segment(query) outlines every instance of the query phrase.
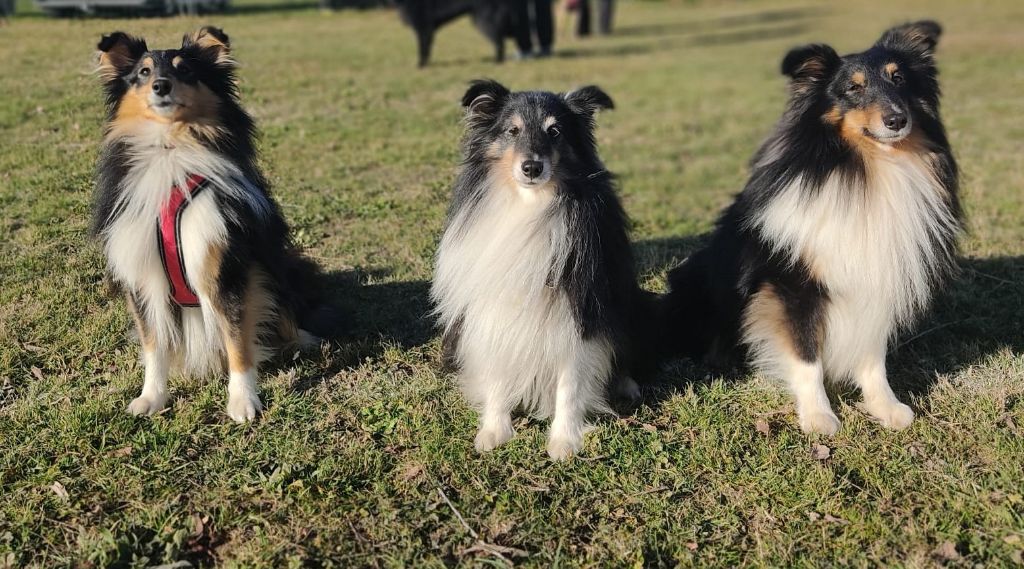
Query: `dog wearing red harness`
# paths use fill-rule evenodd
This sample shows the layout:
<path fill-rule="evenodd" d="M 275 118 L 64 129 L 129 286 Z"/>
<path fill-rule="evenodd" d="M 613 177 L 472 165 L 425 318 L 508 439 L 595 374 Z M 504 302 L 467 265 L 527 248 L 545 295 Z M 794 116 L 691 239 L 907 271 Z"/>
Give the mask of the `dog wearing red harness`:
<path fill-rule="evenodd" d="M 193 376 L 229 372 L 227 413 L 238 423 L 253 420 L 262 407 L 257 392 L 257 365 L 276 348 L 310 342 L 330 328 L 325 311 L 314 297 L 317 268 L 292 246 L 287 225 L 257 164 L 254 122 L 240 104 L 228 36 L 218 28 L 206 27 L 184 37 L 179 49 L 150 50 L 144 40 L 117 31 L 99 41 L 99 71 L 107 98 L 108 116 L 96 180 L 93 232 L 103 246 L 111 279 L 123 290 L 141 341 L 145 372 L 143 392 L 127 406 L 132 415 L 151 415 L 165 408 L 168 398 L 167 379 L 174 369 Z"/>

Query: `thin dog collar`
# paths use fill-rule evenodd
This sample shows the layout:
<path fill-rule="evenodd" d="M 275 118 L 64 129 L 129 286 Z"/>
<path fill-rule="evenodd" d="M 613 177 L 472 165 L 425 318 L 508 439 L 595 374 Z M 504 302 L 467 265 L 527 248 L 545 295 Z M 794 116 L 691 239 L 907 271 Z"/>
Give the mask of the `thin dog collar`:
<path fill-rule="evenodd" d="M 208 185 L 208 180 L 202 176 L 194 174 L 187 178 L 184 191 L 179 185 L 172 186 L 170 200 L 161 208 L 157 222 L 158 246 L 163 268 L 169 284 L 171 301 L 183 307 L 197 307 L 201 303 L 187 276 L 184 260 L 181 238 L 181 219 L 184 211 L 196 195 Z"/>

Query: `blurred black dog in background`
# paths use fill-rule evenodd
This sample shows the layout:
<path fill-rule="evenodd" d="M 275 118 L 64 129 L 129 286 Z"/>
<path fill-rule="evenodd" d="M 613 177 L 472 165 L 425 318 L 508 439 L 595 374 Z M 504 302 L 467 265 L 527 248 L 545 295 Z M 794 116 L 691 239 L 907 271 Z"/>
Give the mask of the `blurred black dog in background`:
<path fill-rule="evenodd" d="M 419 53 L 419 67 L 425 67 L 429 61 L 434 35 L 437 29 L 461 16 L 469 14 L 480 31 L 494 44 L 496 62 L 503 62 L 505 55 L 505 38 L 514 38 L 521 53 L 529 53 L 531 44 L 530 23 L 524 0 L 396 0 L 396 5 L 404 22 L 415 30 L 417 36 Z"/>

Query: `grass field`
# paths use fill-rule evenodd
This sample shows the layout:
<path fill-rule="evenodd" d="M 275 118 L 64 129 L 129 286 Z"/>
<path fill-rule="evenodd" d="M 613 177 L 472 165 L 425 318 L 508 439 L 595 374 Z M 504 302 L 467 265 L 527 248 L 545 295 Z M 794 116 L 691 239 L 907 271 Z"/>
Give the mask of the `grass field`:
<path fill-rule="evenodd" d="M 1024 546 L 1024 238 L 1021 191 L 1024 181 L 1024 3 L 1002 0 L 979 6 L 954 0 L 811 3 L 782 2 L 621 2 L 617 35 L 578 42 L 561 34 L 555 59 L 493 66 L 488 46 L 465 21 L 441 32 L 430 69 L 416 71 L 413 38 L 390 11 L 324 13 L 267 4 L 207 19 L 51 20 L 29 14 L 0 31 L 0 566 L 143 566 L 184 562 L 241 566 L 440 566 L 444 565 L 605 566 L 1021 565 Z M 777 68 L 786 48 L 808 41 L 829 41 L 841 52 L 865 49 L 887 25 L 913 17 L 936 17 L 948 28 L 939 48 L 946 122 L 963 172 L 963 197 L 970 220 L 961 276 L 936 302 L 936 309 L 889 357 L 892 379 L 919 419 L 903 433 L 881 429 L 856 408 L 857 393 L 835 394 L 843 429 L 833 438 L 801 435 L 788 397 L 778 386 L 755 377 L 727 381 L 682 363 L 668 369 L 633 416 L 599 420 L 579 458 L 555 465 L 544 454 L 545 424 L 520 420 L 513 442 L 486 457 L 472 451 L 475 417 L 438 363 L 439 346 L 426 315 L 431 263 L 458 157 L 459 98 L 470 78 L 492 76 L 515 88 L 561 89 L 597 82 L 615 98 L 618 109 L 600 116 L 599 142 L 608 167 L 619 174 L 646 286 L 661 288 L 665 271 L 689 253 L 745 179 L 746 161 L 779 115 L 785 91 Z M 151 420 L 123 413 L 143 379 L 123 302 L 104 291 L 102 255 L 85 234 L 102 114 L 101 97 L 89 60 L 100 33 L 121 29 L 148 37 L 151 47 L 177 45 L 183 32 L 210 21 L 227 29 L 242 64 L 244 99 L 262 127 L 264 164 L 300 243 L 325 266 L 351 315 L 351 335 L 312 354 L 283 358 L 263 374 L 264 415 L 252 425 L 238 427 L 225 416 L 225 379 L 173 380 L 171 408 Z"/>

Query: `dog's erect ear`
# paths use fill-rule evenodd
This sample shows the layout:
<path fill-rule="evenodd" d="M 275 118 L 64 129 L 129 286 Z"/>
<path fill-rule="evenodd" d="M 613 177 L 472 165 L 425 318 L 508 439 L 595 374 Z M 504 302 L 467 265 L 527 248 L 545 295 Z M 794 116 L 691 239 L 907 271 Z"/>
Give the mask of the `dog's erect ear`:
<path fill-rule="evenodd" d="M 213 62 L 220 64 L 228 64 L 232 63 L 230 52 L 230 44 L 228 36 L 219 28 L 211 26 L 205 26 L 184 36 L 182 42 L 182 49 L 194 46 L 200 48 L 201 52 Z"/>
<path fill-rule="evenodd" d="M 496 118 L 510 92 L 506 87 L 493 80 L 473 80 L 462 99 L 462 105 L 466 110 L 467 119 L 474 122 L 485 123 Z"/>
<path fill-rule="evenodd" d="M 841 60 L 833 48 L 824 44 L 812 44 L 792 49 L 783 60 L 781 68 L 782 73 L 790 77 L 795 90 L 802 91 L 827 82 L 839 67 Z"/>
<path fill-rule="evenodd" d="M 575 113 L 587 116 L 591 116 L 599 110 L 614 109 L 614 104 L 610 96 L 597 86 L 590 85 L 565 93 L 562 97 L 568 105 Z"/>
<path fill-rule="evenodd" d="M 102 37 L 97 46 L 99 53 L 99 63 L 98 72 L 101 78 L 107 81 L 114 79 L 128 73 L 148 50 L 145 40 L 131 36 L 123 32 L 118 31 Z"/>
<path fill-rule="evenodd" d="M 884 32 L 878 41 L 877 45 L 896 50 L 908 51 L 922 55 L 932 55 L 943 29 L 937 22 L 928 20 L 913 22 L 894 27 Z"/>

